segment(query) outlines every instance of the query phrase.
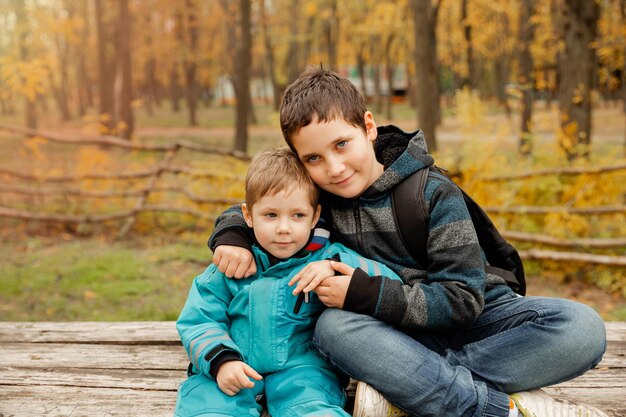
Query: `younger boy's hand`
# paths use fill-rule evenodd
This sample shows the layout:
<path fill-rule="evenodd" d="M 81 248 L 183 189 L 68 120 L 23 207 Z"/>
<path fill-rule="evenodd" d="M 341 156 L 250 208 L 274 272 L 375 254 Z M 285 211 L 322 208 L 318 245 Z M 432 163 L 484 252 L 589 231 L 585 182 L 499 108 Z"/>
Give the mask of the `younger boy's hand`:
<path fill-rule="evenodd" d="M 241 361 L 230 361 L 222 364 L 219 368 L 216 378 L 217 384 L 221 391 L 230 396 L 234 396 L 242 389 L 254 387 L 255 383 L 249 379 L 249 377 L 259 381 L 263 377 L 255 371 L 252 367 Z"/>
<path fill-rule="evenodd" d="M 288 284 L 290 286 L 297 282 L 298 284 L 292 293 L 296 295 L 302 292 L 307 293 L 314 290 L 324 279 L 335 275 L 335 272 L 332 268 L 329 260 L 324 260 L 322 261 L 318 261 L 312 262 L 307 265 L 293 277 Z"/>
<path fill-rule="evenodd" d="M 226 277 L 239 279 L 244 278 L 248 278 L 256 273 L 256 264 L 252 253 L 248 250 L 239 246 L 221 245 L 214 250 L 213 262 Z"/>
<path fill-rule="evenodd" d="M 341 275 L 334 275 L 325 279 L 319 284 L 315 290 L 315 292 L 322 303 L 328 307 L 335 308 L 343 308 L 349 285 L 355 269 L 344 263 L 335 261 L 330 261 L 330 266 Z"/>

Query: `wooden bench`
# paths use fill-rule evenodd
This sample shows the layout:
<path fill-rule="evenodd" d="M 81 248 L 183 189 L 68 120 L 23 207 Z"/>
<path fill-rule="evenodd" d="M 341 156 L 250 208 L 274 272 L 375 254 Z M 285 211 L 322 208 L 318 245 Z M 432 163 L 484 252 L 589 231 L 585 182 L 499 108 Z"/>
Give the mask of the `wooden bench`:
<path fill-rule="evenodd" d="M 186 377 L 187 359 L 172 322 L 99 322 L 95 323 L 77 322 L 68 323 L 46 322 L 30 323 L 0 322 L 0 417 L 35 416 L 107 416 L 131 417 L 136 416 L 172 416 L 178 384 Z M 550 394 L 563 399 L 577 399 L 599 407 L 613 417 L 626 416 L 626 323 L 606 323 L 609 342 L 607 353 L 597 368 L 578 378 L 546 389 Z"/>

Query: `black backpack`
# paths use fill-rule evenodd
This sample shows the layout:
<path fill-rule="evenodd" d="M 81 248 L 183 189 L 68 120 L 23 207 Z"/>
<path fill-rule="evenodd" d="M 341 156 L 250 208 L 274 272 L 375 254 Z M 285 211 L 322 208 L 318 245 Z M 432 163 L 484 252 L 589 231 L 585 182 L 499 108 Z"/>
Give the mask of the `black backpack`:
<path fill-rule="evenodd" d="M 425 204 L 424 193 L 425 186 L 429 171 L 433 171 L 445 176 L 441 169 L 431 165 L 430 169 L 421 169 L 405 179 L 396 186 L 392 193 L 392 205 L 394 213 L 394 219 L 404 245 L 420 265 L 428 266 L 428 260 L 426 244 L 427 240 L 429 214 Z M 507 285 L 520 295 L 525 295 L 526 289 L 525 276 L 521 259 L 516 249 L 503 238 L 485 212 L 467 193 L 457 186 L 461 190 L 477 234 L 479 243 L 486 256 L 489 265 L 485 267 L 486 272 L 495 274 L 505 279 Z"/>

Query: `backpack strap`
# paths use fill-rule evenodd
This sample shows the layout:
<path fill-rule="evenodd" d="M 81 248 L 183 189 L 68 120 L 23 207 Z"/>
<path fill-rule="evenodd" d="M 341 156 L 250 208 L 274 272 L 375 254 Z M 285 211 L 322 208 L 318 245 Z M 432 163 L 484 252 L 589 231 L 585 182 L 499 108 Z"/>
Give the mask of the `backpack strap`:
<path fill-rule="evenodd" d="M 427 243 L 429 214 L 425 204 L 424 191 L 426 182 L 429 172 L 428 167 L 417 171 L 402 181 L 393 189 L 391 194 L 392 202 L 392 208 L 394 212 L 394 221 L 404 246 L 421 267 L 427 268 L 428 264 Z"/>

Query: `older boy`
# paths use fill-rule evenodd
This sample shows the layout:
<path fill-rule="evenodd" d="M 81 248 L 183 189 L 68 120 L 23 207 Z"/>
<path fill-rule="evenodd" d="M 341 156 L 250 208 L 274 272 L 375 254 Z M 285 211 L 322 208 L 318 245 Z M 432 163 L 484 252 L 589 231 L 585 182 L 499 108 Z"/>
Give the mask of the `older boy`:
<path fill-rule="evenodd" d="M 258 395 L 265 394 L 269 412 L 273 417 L 290 416 L 349 416 L 343 409 L 345 398 L 343 388 L 329 363 L 317 355 L 310 346 L 315 321 L 324 306 L 312 293 L 308 302 L 293 295 L 288 283 L 295 273 L 310 261 L 319 261 L 313 269 L 321 274 L 334 274 L 328 259 L 340 260 L 346 274 L 394 274 L 388 268 L 365 259 L 339 244 L 328 244 L 328 231 L 314 229 L 320 214 L 317 189 L 293 153 L 286 149 L 263 152 L 252 161 L 246 180 L 246 201 L 242 206 L 246 223 L 253 230 L 256 242 L 252 248 L 258 272 L 248 279 L 236 281 L 228 279 L 213 265 L 195 279 L 185 306 L 177 322 L 177 328 L 192 364 L 189 378 L 180 386 L 175 416 L 260 416 L 261 407 L 256 400 Z M 364 268 L 356 271 L 352 266 Z"/>
<path fill-rule="evenodd" d="M 403 278 L 401 283 L 383 277 L 367 280 L 354 274 L 349 281 L 332 277 L 312 277 L 305 268 L 293 281 L 299 281 L 294 293 L 312 290 L 335 294 L 322 301 L 328 306 L 340 308 L 325 310 L 316 326 L 314 342 L 322 354 L 351 377 L 368 383 L 358 385 L 354 416 L 383 416 L 393 408 L 381 398 L 379 393 L 411 416 L 606 416 L 600 410 L 556 401 L 541 391 L 523 392 L 574 378 L 598 364 L 606 348 L 603 320 L 590 308 L 570 300 L 516 296 L 501 277 L 485 273 L 485 261 L 460 191 L 449 179 L 430 171 L 424 192 L 428 210 L 427 265 L 419 265 L 404 246 L 392 214 L 391 191 L 406 177 L 433 164 L 433 158 L 428 154 L 422 132 L 406 133 L 394 126 L 376 127 L 372 113 L 367 111 L 362 97 L 348 79 L 324 69 L 311 69 L 302 74 L 285 92 L 280 114 L 281 126 L 285 140 L 303 163 L 314 182 L 325 191 L 322 203 L 331 215 L 333 237 L 367 256 L 386 264 Z M 256 269 L 249 256 L 241 215 L 231 209 L 222 216 L 209 244 L 216 254 L 213 261 L 229 275 L 240 277 Z"/>

